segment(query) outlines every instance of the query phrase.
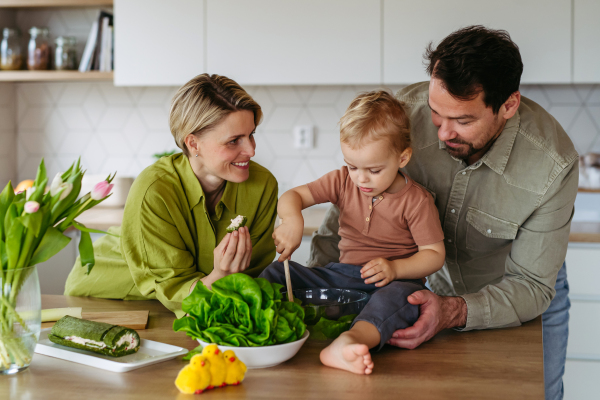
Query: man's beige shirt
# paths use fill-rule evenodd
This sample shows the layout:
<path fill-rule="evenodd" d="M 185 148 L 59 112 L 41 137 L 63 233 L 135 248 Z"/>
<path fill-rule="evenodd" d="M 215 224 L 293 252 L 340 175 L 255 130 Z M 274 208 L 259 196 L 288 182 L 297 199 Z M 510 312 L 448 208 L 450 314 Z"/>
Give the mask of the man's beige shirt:
<path fill-rule="evenodd" d="M 430 191 L 434 197 L 445 236 L 446 264 L 442 270 L 429 277 L 432 289 L 440 295 L 457 295 L 465 299 L 468 309 L 467 323 L 464 330 L 517 326 L 542 314 L 548 307 L 555 294 L 554 287 L 558 272 L 565 259 L 571 222 L 578 185 L 578 155 L 569 137 L 555 119 L 536 103 L 523 97 L 518 112 L 507 122 L 503 131 L 486 154 L 477 162 L 468 167 L 464 161 L 452 157 L 446 152 L 444 143 L 439 141 L 428 104 L 428 82 L 411 85 L 397 93 L 397 98 L 404 102 L 411 122 L 413 157 L 405 169 L 409 176 Z M 332 207 L 318 232 L 314 235 L 309 266 L 324 265 L 340 256 L 337 247 L 338 211 Z"/>

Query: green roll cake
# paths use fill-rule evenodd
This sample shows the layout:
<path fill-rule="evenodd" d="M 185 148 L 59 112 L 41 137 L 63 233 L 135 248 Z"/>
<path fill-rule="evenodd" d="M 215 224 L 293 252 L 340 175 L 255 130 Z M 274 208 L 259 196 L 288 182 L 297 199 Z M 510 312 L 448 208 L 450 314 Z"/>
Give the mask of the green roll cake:
<path fill-rule="evenodd" d="M 140 344 L 140 338 L 137 332 L 132 329 L 120 326 L 99 322 L 90 321 L 69 316 L 64 316 L 53 326 L 48 338 L 54 343 L 70 347 L 87 350 L 106 355 L 118 357 L 134 353 L 138 351 Z"/>

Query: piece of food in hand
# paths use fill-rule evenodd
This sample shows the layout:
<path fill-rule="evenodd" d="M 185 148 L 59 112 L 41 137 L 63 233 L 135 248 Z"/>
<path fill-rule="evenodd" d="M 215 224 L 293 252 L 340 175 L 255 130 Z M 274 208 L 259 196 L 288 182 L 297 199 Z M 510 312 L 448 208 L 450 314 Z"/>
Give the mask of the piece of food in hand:
<path fill-rule="evenodd" d="M 92 351 L 98 353 L 115 357 L 118 357 L 137 352 L 140 345 L 140 339 L 138 334 L 135 330 L 121 326 L 75 318 L 70 316 L 64 316 L 53 326 L 48 338 L 54 343 L 75 348 Z"/>
<path fill-rule="evenodd" d="M 236 231 L 241 228 L 245 226 L 247 222 L 247 218 L 246 216 L 238 215 L 237 217 L 231 220 L 231 224 L 226 228 L 226 231 L 230 233 Z"/>
<path fill-rule="evenodd" d="M 210 367 L 211 379 L 210 384 L 208 388 L 219 387 L 225 386 L 226 368 L 227 366 L 223 354 L 220 350 L 216 344 L 210 344 L 203 349 L 202 354 L 210 363 Z"/>
<path fill-rule="evenodd" d="M 202 354 L 197 354 L 192 357 L 189 365 L 186 366 L 179 372 L 175 382 L 176 387 L 183 393 L 188 394 L 197 394 L 201 393 L 209 386 L 211 378 L 210 369 L 210 363 Z"/>
<path fill-rule="evenodd" d="M 226 374 L 225 383 L 228 385 L 239 385 L 243 380 L 245 376 L 247 369 L 246 365 L 240 360 L 236 356 L 233 350 L 226 350 L 223 354 L 225 359 L 227 372 Z"/>

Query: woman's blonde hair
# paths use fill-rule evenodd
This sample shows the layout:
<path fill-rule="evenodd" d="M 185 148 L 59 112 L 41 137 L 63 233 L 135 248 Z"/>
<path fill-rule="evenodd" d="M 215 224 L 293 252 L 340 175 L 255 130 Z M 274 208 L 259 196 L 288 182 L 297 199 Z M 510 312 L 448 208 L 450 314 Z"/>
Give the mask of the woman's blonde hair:
<path fill-rule="evenodd" d="M 205 73 L 197 76 L 182 86 L 177 92 L 172 99 L 169 119 L 170 129 L 177 145 L 186 156 L 190 155 L 184 140 L 190 133 L 198 136 L 214 128 L 226 117 L 233 112 L 244 110 L 252 111 L 254 115 L 254 122 L 257 127 L 262 119 L 262 109 L 241 86 L 231 79 L 216 74 L 210 75 Z"/>
<path fill-rule="evenodd" d="M 402 103 L 386 90 L 377 90 L 358 95 L 352 102 L 340 120 L 340 141 L 354 148 L 359 147 L 367 140 L 379 140 L 383 139 L 388 141 L 393 151 L 399 154 L 409 147 L 411 142 L 410 135 L 410 124 Z"/>

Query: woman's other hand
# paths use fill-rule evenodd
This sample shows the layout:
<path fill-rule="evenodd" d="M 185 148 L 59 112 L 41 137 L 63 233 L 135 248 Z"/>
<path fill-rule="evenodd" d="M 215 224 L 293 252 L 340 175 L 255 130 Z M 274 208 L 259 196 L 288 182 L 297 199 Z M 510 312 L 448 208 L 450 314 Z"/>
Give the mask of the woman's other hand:
<path fill-rule="evenodd" d="M 304 224 L 303 217 L 298 218 L 288 218 L 284 221 L 282 221 L 281 225 L 274 230 L 273 237 L 277 252 L 281 254 L 277 261 L 282 262 L 287 259 L 289 259 L 294 251 L 299 248 L 302 239 Z"/>

